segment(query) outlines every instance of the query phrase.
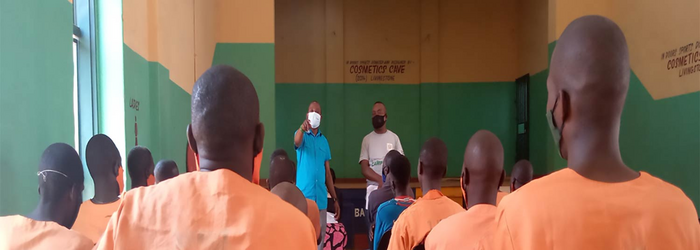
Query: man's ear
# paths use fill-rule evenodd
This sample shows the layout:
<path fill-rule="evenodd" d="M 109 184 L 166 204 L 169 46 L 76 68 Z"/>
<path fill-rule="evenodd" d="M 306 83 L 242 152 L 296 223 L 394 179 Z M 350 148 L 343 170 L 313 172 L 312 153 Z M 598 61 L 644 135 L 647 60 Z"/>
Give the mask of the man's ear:
<path fill-rule="evenodd" d="M 254 155 L 257 155 L 262 151 L 263 147 L 264 138 L 265 132 L 263 123 L 257 123 L 256 128 L 254 140 Z"/>
<path fill-rule="evenodd" d="M 187 126 L 186 132 L 189 145 L 195 154 L 198 154 L 197 146 L 196 141 L 193 135 L 192 126 L 193 125 L 189 124 Z"/>
<path fill-rule="evenodd" d="M 420 159 L 419 158 L 418 165 L 418 173 L 419 175 L 423 175 L 423 168 L 422 164 L 423 165 Z"/>
<path fill-rule="evenodd" d="M 466 191 L 466 186 L 468 185 L 470 181 L 468 171 L 464 169 L 463 170 L 461 174 L 462 179 L 462 183 L 460 184 Z"/>
<path fill-rule="evenodd" d="M 445 169 L 447 168 L 443 169 L 443 172 L 441 176 L 442 176 L 443 179 L 446 175 L 446 173 L 447 169 Z"/>

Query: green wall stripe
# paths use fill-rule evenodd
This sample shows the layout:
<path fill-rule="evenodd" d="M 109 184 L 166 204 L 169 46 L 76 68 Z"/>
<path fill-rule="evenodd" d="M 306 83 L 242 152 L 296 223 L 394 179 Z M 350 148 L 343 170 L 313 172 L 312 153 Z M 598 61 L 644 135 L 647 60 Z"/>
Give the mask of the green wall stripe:
<path fill-rule="evenodd" d="M 148 61 L 124 44 L 124 91 L 126 142 L 126 153 L 135 146 L 135 116 L 138 127 L 138 144 L 149 148 L 156 162 L 162 159 L 170 159 L 176 162 L 181 173 L 186 171 L 186 148 L 187 144 L 186 127 L 191 121 L 190 111 L 191 95 L 169 79 L 169 70 L 159 63 Z M 132 98 L 139 102 L 139 110 L 130 107 Z M 122 159 L 122 164 L 126 166 L 126 159 Z M 127 186 L 130 187 L 130 181 L 128 177 Z"/>
<path fill-rule="evenodd" d="M 52 143 L 61 142 L 74 145 L 73 96 L 72 27 L 73 22 L 72 5 L 67 1 L 42 0 L 44 1 L 0 1 L 0 8 L 0 56 L 0 114 L 0 215 L 28 213 L 35 207 L 39 197 L 37 191 L 38 183 L 36 174 L 42 152 Z"/>

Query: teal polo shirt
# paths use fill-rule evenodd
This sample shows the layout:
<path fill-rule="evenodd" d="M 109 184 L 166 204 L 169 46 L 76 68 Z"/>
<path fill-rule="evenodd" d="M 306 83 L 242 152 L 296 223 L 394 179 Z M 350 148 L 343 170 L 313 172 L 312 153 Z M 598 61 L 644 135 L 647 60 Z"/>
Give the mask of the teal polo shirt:
<path fill-rule="evenodd" d="M 307 199 L 314 200 L 318 206 L 320 211 L 327 208 L 327 199 L 326 176 L 325 162 L 331 160 L 331 154 L 329 145 L 325 136 L 319 130 L 315 136 L 312 132 L 304 132 L 302 144 L 298 147 L 295 147 L 297 158 L 297 168 L 296 185 L 302 192 Z"/>

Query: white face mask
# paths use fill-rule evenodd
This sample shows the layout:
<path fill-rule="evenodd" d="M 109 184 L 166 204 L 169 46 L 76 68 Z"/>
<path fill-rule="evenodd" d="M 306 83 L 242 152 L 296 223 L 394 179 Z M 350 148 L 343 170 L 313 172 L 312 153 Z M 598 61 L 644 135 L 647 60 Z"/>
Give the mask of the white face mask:
<path fill-rule="evenodd" d="M 320 126 L 321 119 L 321 115 L 315 112 L 310 112 L 307 114 L 307 118 L 309 121 L 309 123 L 314 130 Z"/>

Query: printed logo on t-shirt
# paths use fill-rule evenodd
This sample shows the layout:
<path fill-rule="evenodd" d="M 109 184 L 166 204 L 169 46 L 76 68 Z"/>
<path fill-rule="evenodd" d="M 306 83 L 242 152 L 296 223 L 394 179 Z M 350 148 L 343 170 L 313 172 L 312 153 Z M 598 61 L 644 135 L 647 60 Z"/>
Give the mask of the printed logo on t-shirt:
<path fill-rule="evenodd" d="M 394 145 L 391 143 L 387 143 L 387 151 L 390 151 L 394 149 Z"/>

